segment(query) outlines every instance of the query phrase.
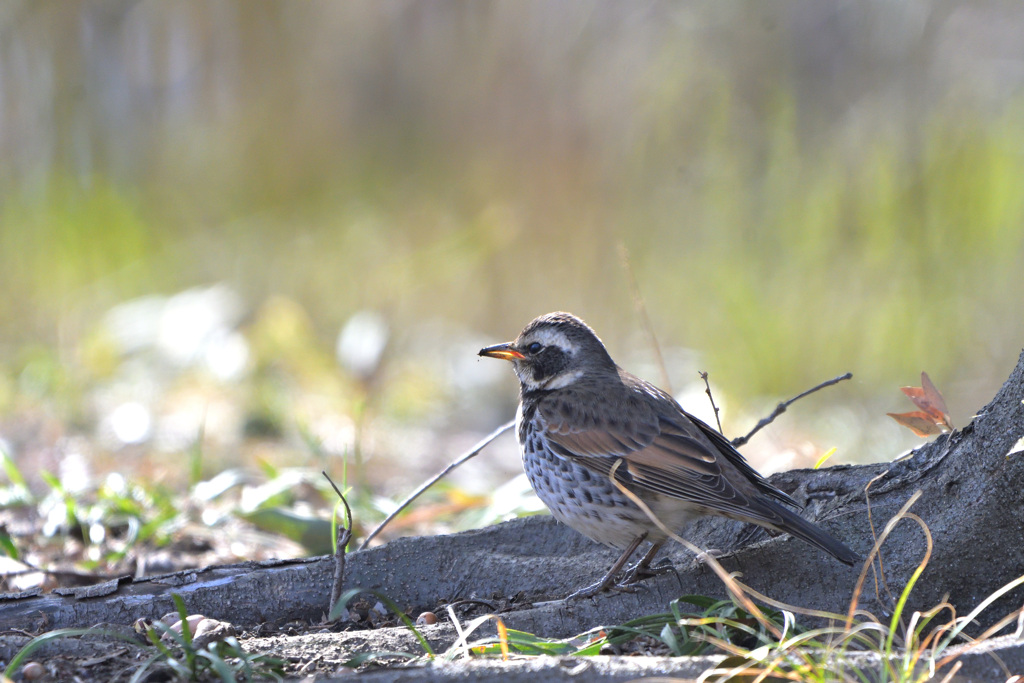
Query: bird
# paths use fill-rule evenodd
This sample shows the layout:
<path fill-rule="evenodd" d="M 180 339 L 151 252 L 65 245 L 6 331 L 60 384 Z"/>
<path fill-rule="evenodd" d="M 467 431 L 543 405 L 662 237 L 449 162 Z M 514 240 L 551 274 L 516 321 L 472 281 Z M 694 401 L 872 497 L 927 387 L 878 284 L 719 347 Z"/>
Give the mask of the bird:
<path fill-rule="evenodd" d="M 683 409 L 669 393 L 617 366 L 600 338 L 583 320 L 567 312 L 553 312 L 533 319 L 513 341 L 480 349 L 479 356 L 510 361 L 521 385 L 515 427 L 525 472 L 536 494 L 558 520 L 597 542 L 623 551 L 602 579 L 569 595 L 567 599 L 593 596 L 614 587 L 629 590 L 629 585 L 652 574 L 650 564 L 669 536 L 619 486 L 631 492 L 669 529 L 677 534 L 688 522 L 706 515 L 721 516 L 790 534 L 852 566 L 861 557 L 844 544 L 790 509 L 800 507 L 792 498 L 762 477 L 721 433 Z M 646 541 L 652 546 L 617 584 L 616 579 L 632 555 Z"/>

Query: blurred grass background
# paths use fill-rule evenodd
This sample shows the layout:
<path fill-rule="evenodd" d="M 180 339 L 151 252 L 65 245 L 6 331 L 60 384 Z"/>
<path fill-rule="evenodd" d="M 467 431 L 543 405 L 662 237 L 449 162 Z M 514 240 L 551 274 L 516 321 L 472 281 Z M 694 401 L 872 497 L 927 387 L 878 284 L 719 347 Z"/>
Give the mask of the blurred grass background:
<path fill-rule="evenodd" d="M 580 314 L 599 332 L 620 364 L 661 382 L 619 252 L 624 246 L 676 390 L 694 413 L 707 414 L 694 371 L 708 370 L 730 436 L 743 432 L 775 402 L 849 369 L 855 380 L 800 403 L 748 452 L 768 469 L 810 464 L 823 448 L 840 445 L 836 462 L 886 459 L 918 441 L 884 415 L 912 409 L 897 390 L 928 370 L 961 426 L 996 392 L 1024 344 L 1024 8 L 1018 2 L 573 2 L 196 2 L 11 0 L 0 11 L 0 444 L 24 470 L 54 470 L 80 482 L 111 468 L 158 480 L 184 478 L 182 456 L 201 446 L 200 476 L 258 462 L 339 469 L 345 457 L 372 490 L 395 496 L 513 413 L 516 383 L 507 368 L 474 358 L 479 346 L 512 338 L 534 316 L 559 308 Z M 477 490 L 518 471 L 510 440 L 456 481 Z"/>

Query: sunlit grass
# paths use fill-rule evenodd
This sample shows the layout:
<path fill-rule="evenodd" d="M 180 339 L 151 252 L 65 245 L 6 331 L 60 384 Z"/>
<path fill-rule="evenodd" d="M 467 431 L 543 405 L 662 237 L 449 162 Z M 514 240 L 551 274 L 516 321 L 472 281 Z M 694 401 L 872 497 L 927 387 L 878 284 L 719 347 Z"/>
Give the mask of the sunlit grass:
<path fill-rule="evenodd" d="M 686 165 L 705 169 L 699 187 L 665 178 L 680 191 L 639 187 L 633 196 L 605 195 L 595 183 L 574 188 L 575 196 L 556 199 L 546 215 L 527 205 L 541 196 L 506 196 L 501 185 L 515 170 L 505 170 L 489 184 L 474 183 L 470 200 L 454 189 L 466 184 L 460 168 L 444 165 L 449 183 L 418 188 L 396 168 L 379 178 L 384 187 L 401 188 L 403 202 L 393 203 L 380 191 L 360 195 L 360 179 L 340 176 L 335 205 L 319 199 L 313 210 L 297 197 L 293 216 L 281 209 L 202 234 L 152 213 L 144 188 L 122 189 L 97 177 L 87 188 L 57 176 L 44 193 L 4 203 L 0 259 L 6 293 L 0 318 L 10 340 L 29 333 L 72 352 L 86 334 L 95 309 L 150 291 L 165 292 L 221 279 L 239 288 L 254 307 L 276 290 L 299 301 L 312 315 L 319 333 L 332 333 L 351 311 L 367 307 L 387 310 L 402 319 L 438 314 L 465 325 L 489 323 L 499 314 L 487 305 L 512 303 L 512 329 L 557 299 L 541 292 L 564 291 L 565 308 L 583 301 L 596 307 L 572 282 L 623 289 L 615 252 L 621 240 L 629 246 L 647 303 L 663 336 L 705 350 L 722 381 L 760 394 L 795 390 L 823 372 L 805 363 L 810 354 L 830 371 L 855 364 L 858 376 L 877 386 L 908 366 L 948 374 L 983 346 L 1014 345 L 1022 330 L 1018 322 L 995 328 L 990 320 L 1022 294 L 1019 273 L 1024 235 L 1024 201 L 1015 189 L 1024 184 L 1024 161 L 1017 151 L 1024 135 L 1014 108 L 992 122 L 936 111 L 909 140 L 886 128 L 855 149 L 845 140 L 821 139 L 809 149 L 798 133 L 798 123 L 784 92 L 761 146 L 742 144 L 742 129 L 728 107 L 719 113 L 721 134 L 707 136 Z M 614 341 L 629 337 L 606 322 L 629 314 L 627 296 L 601 297 L 610 310 L 591 311 Z M 581 218 L 569 223 L 561 202 L 578 204 Z M 666 155 L 673 150 L 672 130 L 662 130 L 663 140 Z M 515 304 L 495 289 L 515 286 Z M 668 172 L 673 160 L 668 156 L 654 160 Z M 944 329 L 942 345 L 933 344 L 936 329 Z"/>
<path fill-rule="evenodd" d="M 907 612 L 907 603 L 931 557 L 932 539 L 928 526 L 909 510 L 918 497 L 914 495 L 884 527 L 863 567 L 846 615 L 806 609 L 780 603 L 750 589 L 720 567 L 714 557 L 706 559 L 724 583 L 731 599 L 718 601 L 704 596 L 683 596 L 671 602 L 667 613 L 648 615 L 617 626 L 599 626 L 572 638 L 548 638 L 505 628 L 500 615 L 483 615 L 463 624 L 450 607 L 447 612 L 459 638 L 444 652 L 435 652 L 411 620 L 386 596 L 376 593 L 424 646 L 424 653 L 370 652 L 358 655 L 346 663 L 353 667 L 388 658 L 424 663 L 436 659 L 448 660 L 473 656 L 528 657 L 542 655 L 589 656 L 625 652 L 664 656 L 727 655 L 697 680 L 752 678 L 759 680 L 786 680 L 810 683 L 870 681 L 905 683 L 950 679 L 960 667 L 959 658 L 1015 623 L 1018 637 L 1024 629 L 1024 608 L 998 619 L 976 638 L 964 634 L 995 601 L 1024 583 L 1024 576 L 1014 579 L 983 600 L 968 614 L 958 618 L 954 605 L 943 603 L 924 611 Z M 906 520 L 919 525 L 927 541 L 926 553 L 889 606 L 889 616 L 878 617 L 858 607 L 867 575 L 881 567 L 883 543 L 896 525 Z M 335 605 L 331 617 L 341 614 L 346 604 L 363 591 L 351 589 Z M 491 621 L 497 625 L 497 634 L 471 639 L 472 635 Z M 1010 672 L 997 656 L 992 660 L 1009 678 Z M 801 615 L 816 622 L 808 628 L 799 624 Z M 684 611 L 683 605 L 696 606 L 700 611 Z"/>

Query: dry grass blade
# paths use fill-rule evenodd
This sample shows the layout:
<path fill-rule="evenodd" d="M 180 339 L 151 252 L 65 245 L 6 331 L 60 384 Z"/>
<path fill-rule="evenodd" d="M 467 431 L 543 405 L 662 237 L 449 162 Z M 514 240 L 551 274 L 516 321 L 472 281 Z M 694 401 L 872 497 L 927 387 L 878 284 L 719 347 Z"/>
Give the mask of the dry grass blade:
<path fill-rule="evenodd" d="M 889 589 L 885 576 L 884 564 L 883 557 L 879 553 L 878 560 L 878 566 L 876 570 L 874 563 L 871 564 L 876 595 L 881 602 L 880 586 L 885 589 L 894 604 L 896 600 Z M 872 536 L 877 540 L 877 531 L 874 524 L 870 496 L 870 490 L 874 483 L 884 478 L 889 474 L 889 469 L 872 478 L 866 485 L 864 490 L 868 521 Z"/>
<path fill-rule="evenodd" d="M 672 393 L 670 378 L 664 358 L 650 319 L 643 296 L 641 294 L 631 263 L 628 250 L 624 243 L 620 242 L 619 247 L 620 256 L 628 281 L 633 300 L 634 306 L 644 325 L 647 336 L 657 361 L 662 376 L 661 385 L 667 392 Z"/>
<path fill-rule="evenodd" d="M 775 600 L 761 593 L 740 581 L 736 583 L 749 595 L 768 606 L 802 615 L 836 621 L 841 621 L 845 620 L 846 616 L 841 614 L 807 608 L 797 607 Z"/>
<path fill-rule="evenodd" d="M 468 636 L 468 635 L 463 628 L 451 604 L 445 606 L 450 619 L 456 631 L 458 637 L 455 643 L 464 642 Z M 463 658 L 468 659 L 470 656 L 468 649 L 462 650 Z"/>
<path fill-rule="evenodd" d="M 454 658 L 457 654 L 462 654 L 466 659 L 470 658 L 472 646 L 469 644 L 468 639 L 478 627 L 492 619 L 500 623 L 500 618 L 493 614 L 482 615 L 473 619 L 467 626 L 463 627 L 459 624 L 458 620 L 453 610 L 449 608 L 449 614 L 459 636 L 446 652 L 444 656 Z M 507 645 L 507 629 L 506 631 L 506 647 Z"/>
<path fill-rule="evenodd" d="M 868 569 L 874 565 L 873 560 L 879 553 L 881 546 L 895 527 L 895 525 L 907 515 L 910 508 L 923 493 L 919 490 L 913 494 L 901 508 L 899 512 L 888 521 L 881 534 L 876 540 L 864 563 L 853 593 L 845 624 L 847 631 L 852 625 L 857 603 L 866 578 Z M 929 558 L 931 550 L 930 537 L 929 533 Z"/>
<path fill-rule="evenodd" d="M 951 626 L 955 622 L 956 616 L 956 611 L 954 606 L 948 602 L 944 602 L 924 612 L 916 612 L 912 615 L 907 627 L 907 633 L 913 633 L 917 632 L 918 624 L 923 621 L 926 623 L 930 621 L 941 612 L 947 610 L 950 612 L 950 622 L 945 625 L 941 625 L 931 630 L 919 643 L 919 649 L 922 653 L 941 637 Z"/>
<path fill-rule="evenodd" d="M 962 666 L 962 662 L 956 662 L 948 673 L 943 678 L 939 683 L 949 683 L 954 680 L 956 674 Z"/>
<path fill-rule="evenodd" d="M 943 649 L 949 645 L 955 638 L 961 634 L 964 628 L 975 620 L 981 612 L 1001 597 L 1024 583 L 1024 576 L 1020 576 L 990 595 L 966 616 L 958 619 L 956 624 L 938 647 Z M 1024 633 L 1024 607 L 1002 619 L 985 631 L 974 644 L 982 643 L 1012 621 L 1018 620 L 1017 635 Z M 962 652 L 942 658 L 937 664 L 940 668 Z"/>
<path fill-rule="evenodd" d="M 613 485 L 636 504 L 661 531 L 668 537 L 679 543 L 698 556 L 702 556 L 724 584 L 732 596 L 749 613 L 756 618 L 761 625 L 768 630 L 777 638 L 781 638 L 782 634 L 774 623 L 763 614 L 757 606 L 745 593 L 740 583 L 713 557 L 668 528 L 650 509 L 642 500 L 620 482 L 615 475 L 623 460 L 618 457 L 610 470 L 608 476 Z"/>
<path fill-rule="evenodd" d="M 881 553 L 879 553 L 877 570 L 872 563 L 872 570 L 874 574 L 875 593 L 880 602 L 882 599 L 881 588 L 888 594 L 890 600 L 895 603 L 897 599 L 892 593 L 889 588 L 884 567 L 884 559 Z M 865 486 L 864 492 L 869 524 L 871 531 L 872 537 L 877 540 L 877 531 L 874 524 L 870 496 L 869 492 L 874 483 L 884 478 L 889 475 L 890 470 L 887 470 L 872 478 Z"/>
<path fill-rule="evenodd" d="M 716 667 L 704 672 L 697 680 L 702 681 L 714 680 L 721 681 L 746 681 L 750 679 L 750 683 L 758 683 L 768 680 L 770 676 L 772 681 L 785 680 L 800 682 L 808 680 L 798 672 L 780 668 L 786 657 L 783 655 L 766 664 L 742 664 L 734 667 L 722 668 Z M 742 653 L 736 656 L 745 657 Z M 714 639 L 708 639 L 710 643 Z"/>

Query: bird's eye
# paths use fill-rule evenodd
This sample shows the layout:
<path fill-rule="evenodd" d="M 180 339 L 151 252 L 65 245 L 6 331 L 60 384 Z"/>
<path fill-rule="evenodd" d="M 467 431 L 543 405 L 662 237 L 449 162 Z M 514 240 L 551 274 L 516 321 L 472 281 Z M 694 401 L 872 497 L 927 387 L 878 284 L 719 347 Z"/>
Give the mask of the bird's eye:
<path fill-rule="evenodd" d="M 527 350 L 531 355 L 538 353 L 542 349 L 542 345 L 538 342 L 533 342 L 527 346 Z"/>

